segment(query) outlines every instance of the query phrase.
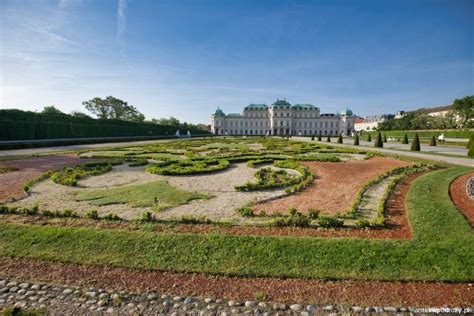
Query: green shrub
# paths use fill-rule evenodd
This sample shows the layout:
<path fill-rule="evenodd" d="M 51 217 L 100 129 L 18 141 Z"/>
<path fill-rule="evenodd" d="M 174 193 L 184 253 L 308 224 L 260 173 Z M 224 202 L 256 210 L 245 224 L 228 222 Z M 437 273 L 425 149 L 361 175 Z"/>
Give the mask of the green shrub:
<path fill-rule="evenodd" d="M 22 188 L 24 192 L 28 193 L 30 190 L 30 186 L 26 184 L 22 186 Z"/>
<path fill-rule="evenodd" d="M 246 217 L 253 217 L 255 215 L 253 209 L 248 205 L 241 207 L 236 210 L 241 216 Z"/>
<path fill-rule="evenodd" d="M 24 208 L 22 211 L 23 214 L 29 216 L 38 215 L 39 211 L 39 209 L 38 205 L 35 205 L 30 208 Z"/>
<path fill-rule="evenodd" d="M 418 133 L 415 133 L 411 146 L 410 150 L 413 151 L 420 151 L 420 142 L 419 140 Z"/>
<path fill-rule="evenodd" d="M 92 210 L 86 213 L 86 218 L 96 220 L 100 220 L 99 215 L 97 210 Z"/>
<path fill-rule="evenodd" d="M 367 220 L 363 219 L 359 219 L 354 222 L 354 226 L 357 228 L 363 228 L 370 227 L 370 222 Z"/>
<path fill-rule="evenodd" d="M 281 227 L 293 226 L 294 227 L 308 227 L 310 224 L 310 218 L 306 216 L 305 216 L 298 212 L 296 215 L 284 218 L 280 218 L 275 220 L 272 222 L 272 226 Z"/>
<path fill-rule="evenodd" d="M 112 166 L 117 164 L 120 162 L 116 160 L 115 161 L 105 162 L 101 162 L 87 163 L 83 165 L 74 167 L 74 168 L 69 167 L 65 167 L 60 171 L 54 172 L 51 176 L 51 180 L 56 183 L 68 186 L 76 186 L 79 179 L 81 179 L 90 176 L 99 175 L 107 172 L 112 170 Z"/>
<path fill-rule="evenodd" d="M 326 141 L 329 142 L 331 142 L 331 140 L 330 136 L 327 136 L 327 137 Z"/>
<path fill-rule="evenodd" d="M 318 135 L 318 141 L 322 141 L 322 136 L 320 132 Z"/>
<path fill-rule="evenodd" d="M 308 209 L 308 217 L 313 220 L 318 218 L 320 213 L 320 211 L 313 208 L 309 208 L 311 209 Z"/>
<path fill-rule="evenodd" d="M 207 159 L 191 160 L 181 160 L 164 162 L 159 164 L 154 164 L 146 168 L 146 171 L 150 173 L 164 175 L 184 175 L 197 174 L 208 173 L 222 170 L 227 168 L 230 164 L 228 160 L 224 159 Z"/>
<path fill-rule="evenodd" d="M 341 134 L 339 134 L 337 141 L 337 143 L 342 144 L 343 143 L 343 139 Z"/>
<path fill-rule="evenodd" d="M 319 216 L 318 220 L 318 224 L 322 227 L 329 228 L 336 228 L 341 227 L 344 225 L 344 221 L 341 219 L 336 217 L 328 216 Z"/>
<path fill-rule="evenodd" d="M 386 143 L 387 143 L 387 137 L 385 133 L 383 136 L 383 142 Z"/>
<path fill-rule="evenodd" d="M 146 159 L 137 159 L 128 164 L 129 167 L 134 167 L 143 166 L 148 164 L 148 160 Z"/>
<path fill-rule="evenodd" d="M 436 142 L 435 136 L 433 136 L 431 137 L 430 146 L 436 146 L 437 145 Z"/>
<path fill-rule="evenodd" d="M 368 143 L 369 142 L 373 141 L 371 139 L 371 134 L 368 134 L 367 139 Z"/>
<path fill-rule="evenodd" d="M 315 136 L 313 133 L 311 136 L 311 140 L 314 141 L 315 140 Z"/>
<path fill-rule="evenodd" d="M 382 148 L 383 146 L 383 142 L 382 137 L 380 132 L 378 132 L 376 140 L 374 143 L 374 147 L 378 148 Z"/>
<path fill-rule="evenodd" d="M 141 221 L 146 222 L 154 222 L 156 220 L 154 215 L 150 212 L 148 211 L 144 213 L 143 212 L 141 219 Z"/>
<path fill-rule="evenodd" d="M 204 216 L 198 217 L 191 215 L 187 215 L 180 217 L 179 222 L 185 224 L 211 224 L 212 222 L 212 221 Z"/>
<path fill-rule="evenodd" d="M 359 138 L 358 134 L 356 134 L 354 140 L 354 145 L 359 146 Z"/>
<path fill-rule="evenodd" d="M 112 214 L 109 214 L 103 217 L 103 219 L 110 221 L 121 221 L 122 219 L 116 214 L 110 213 Z"/>
<path fill-rule="evenodd" d="M 404 134 L 402 142 L 402 144 L 409 144 L 408 137 L 408 135 L 406 134 Z"/>
<path fill-rule="evenodd" d="M 298 210 L 294 207 L 290 207 L 288 210 L 289 215 L 291 216 L 295 216 L 298 212 Z"/>

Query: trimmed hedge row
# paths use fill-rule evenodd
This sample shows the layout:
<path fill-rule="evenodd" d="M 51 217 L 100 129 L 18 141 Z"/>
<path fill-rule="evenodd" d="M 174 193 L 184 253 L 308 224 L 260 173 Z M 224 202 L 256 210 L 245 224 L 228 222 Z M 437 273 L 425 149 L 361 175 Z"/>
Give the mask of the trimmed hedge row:
<path fill-rule="evenodd" d="M 146 136 L 169 135 L 174 135 L 178 127 L 172 126 L 159 125 L 151 123 L 143 123 L 115 120 L 105 120 L 74 117 L 66 114 L 46 114 L 22 111 L 18 110 L 0 110 L 0 141 L 29 140 L 78 138 L 107 137 Z M 208 134 L 204 131 L 189 130 L 193 134 Z M 181 133 L 187 132 L 181 129 Z"/>

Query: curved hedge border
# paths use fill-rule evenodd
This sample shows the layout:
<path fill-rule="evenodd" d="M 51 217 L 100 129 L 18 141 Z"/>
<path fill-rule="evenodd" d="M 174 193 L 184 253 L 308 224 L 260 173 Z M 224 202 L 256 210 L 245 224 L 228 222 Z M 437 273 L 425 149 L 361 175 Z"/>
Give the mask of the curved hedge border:
<path fill-rule="evenodd" d="M 68 186 L 76 186 L 78 180 L 86 177 L 91 176 L 103 174 L 111 170 L 113 165 L 117 165 L 122 164 L 122 161 L 108 161 L 104 162 L 92 162 L 77 166 L 73 168 L 69 167 L 65 167 L 61 170 L 55 172 L 51 174 L 51 180 L 56 183 Z"/>
<path fill-rule="evenodd" d="M 264 182 L 263 175 L 268 172 L 267 168 L 262 169 L 256 172 L 255 176 L 258 180 L 257 183 L 249 182 L 245 184 L 240 186 L 236 186 L 237 191 L 250 191 L 261 190 L 284 187 L 291 186 L 284 192 L 288 193 L 292 193 L 300 190 L 310 184 L 314 181 L 314 176 L 308 167 L 301 165 L 295 161 L 291 160 L 280 161 L 274 162 L 273 166 L 281 168 L 291 169 L 295 170 L 301 174 L 299 177 L 290 178 L 286 181 L 278 182 Z M 256 160 L 261 162 L 261 163 L 269 161 L 268 159 L 263 159 L 259 160 Z M 251 162 L 254 166 L 255 161 Z"/>
<path fill-rule="evenodd" d="M 224 159 L 211 159 L 209 160 L 189 160 L 167 161 L 155 164 L 152 165 L 146 168 L 146 171 L 153 174 L 166 175 L 184 175 L 197 174 L 208 173 L 223 170 L 229 167 L 230 164 L 228 160 Z"/>
<path fill-rule="evenodd" d="M 369 181 L 360 189 L 356 196 L 356 198 L 346 216 L 350 218 L 355 218 L 363 196 L 366 191 L 372 186 L 378 183 L 388 177 L 393 175 L 400 174 L 400 176 L 393 179 L 390 183 L 382 198 L 382 201 L 379 206 L 378 211 L 378 218 L 370 224 L 373 226 L 384 226 L 384 212 L 387 201 L 391 191 L 399 182 L 405 179 L 409 175 L 413 173 L 421 172 L 426 170 L 434 168 L 434 166 L 427 164 L 420 164 L 412 166 L 404 167 L 398 167 L 384 173 L 380 175 L 376 178 Z"/>

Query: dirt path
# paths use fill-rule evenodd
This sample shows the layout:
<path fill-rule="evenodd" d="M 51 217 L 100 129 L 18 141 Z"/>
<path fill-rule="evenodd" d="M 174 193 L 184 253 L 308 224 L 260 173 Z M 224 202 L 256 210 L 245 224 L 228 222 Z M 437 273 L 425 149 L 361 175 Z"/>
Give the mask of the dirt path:
<path fill-rule="evenodd" d="M 451 184 L 449 189 L 449 193 L 452 200 L 455 205 L 460 211 L 464 216 L 471 226 L 474 227 L 474 199 L 470 198 L 468 195 L 466 188 L 469 180 L 474 177 L 474 172 L 463 175 L 454 180 Z"/>
<path fill-rule="evenodd" d="M 411 165 L 407 162 L 389 158 L 376 157 L 371 159 L 360 161 L 352 161 L 340 163 L 328 162 L 304 162 L 316 175 L 316 179 L 314 183 L 303 191 L 287 197 L 258 205 L 254 208 L 258 211 L 264 210 L 267 214 L 287 214 L 288 208 L 295 207 L 302 212 L 306 213 L 310 207 L 320 210 L 322 214 L 334 215 L 338 213 L 346 213 L 352 205 L 357 193 L 365 183 L 389 170 L 399 167 Z"/>
<path fill-rule="evenodd" d="M 40 282 L 65 283 L 87 287 L 91 286 L 116 291 L 123 290 L 131 292 L 152 292 L 165 293 L 173 295 L 194 295 L 226 299 L 241 300 L 254 300 L 258 293 L 265 293 L 266 300 L 281 302 L 301 302 L 323 304 L 331 304 L 337 301 L 348 305 L 387 306 L 474 306 L 473 284 L 459 284 L 435 282 L 388 282 L 366 281 L 329 281 L 290 279 L 260 278 L 244 278 L 168 272 L 138 271 L 96 266 L 81 266 L 66 264 L 0 257 L 0 275 Z"/>
<path fill-rule="evenodd" d="M 22 186 L 26 183 L 35 179 L 45 172 L 52 170 L 59 169 L 65 166 L 71 166 L 85 162 L 84 160 L 72 155 L 68 156 L 57 156 L 39 157 L 27 159 L 7 161 L 0 161 L 0 166 L 9 167 L 16 167 L 20 170 L 3 174 L 0 174 L 0 203 L 4 203 L 9 201 L 13 198 L 18 199 L 24 198 L 28 195 L 23 191 Z"/>

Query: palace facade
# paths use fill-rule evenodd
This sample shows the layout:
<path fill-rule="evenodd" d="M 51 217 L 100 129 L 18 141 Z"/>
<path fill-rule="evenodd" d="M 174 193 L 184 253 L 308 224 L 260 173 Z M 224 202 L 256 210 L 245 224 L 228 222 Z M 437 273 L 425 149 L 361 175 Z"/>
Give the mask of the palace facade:
<path fill-rule="evenodd" d="M 319 135 L 328 136 L 335 136 L 340 134 L 347 135 L 351 135 L 354 130 L 354 123 L 355 117 L 351 110 L 347 109 L 336 114 L 321 114 L 319 108 L 311 104 L 296 104 L 292 105 L 284 99 L 283 101 L 278 99 L 270 106 L 263 104 L 251 104 L 243 108 L 242 114 L 232 113 L 226 115 L 219 107 L 211 116 L 211 132 L 216 135 L 277 135 L 286 136 L 290 135 L 301 136 Z"/>

